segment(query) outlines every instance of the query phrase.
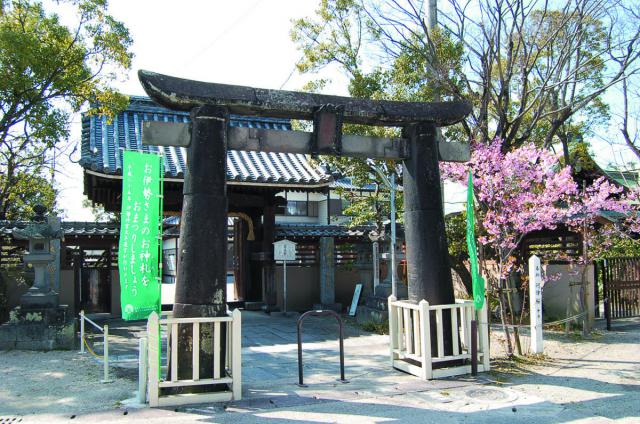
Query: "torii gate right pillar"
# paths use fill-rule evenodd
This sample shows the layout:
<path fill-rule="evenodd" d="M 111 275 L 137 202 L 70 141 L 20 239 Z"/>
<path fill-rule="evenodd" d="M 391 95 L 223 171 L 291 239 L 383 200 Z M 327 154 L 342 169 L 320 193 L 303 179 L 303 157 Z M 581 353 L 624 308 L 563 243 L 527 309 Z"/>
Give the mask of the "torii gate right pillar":
<path fill-rule="evenodd" d="M 451 304 L 455 302 L 451 273 L 448 258 L 448 247 L 446 238 L 439 167 L 437 129 L 434 124 L 420 123 L 405 127 L 404 136 L 408 141 L 409 157 L 403 161 L 404 219 L 405 229 L 408 289 L 409 300 L 416 302 L 426 299 L 432 304 Z"/>

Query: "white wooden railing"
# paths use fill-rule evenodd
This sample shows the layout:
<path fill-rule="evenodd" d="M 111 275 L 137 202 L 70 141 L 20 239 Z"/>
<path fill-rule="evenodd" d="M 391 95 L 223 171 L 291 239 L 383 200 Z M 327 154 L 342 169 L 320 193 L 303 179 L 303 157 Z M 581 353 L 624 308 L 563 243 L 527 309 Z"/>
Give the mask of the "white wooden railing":
<path fill-rule="evenodd" d="M 424 300 L 417 304 L 397 300 L 391 295 L 389 301 L 390 350 L 391 362 L 393 367 L 425 379 L 440 378 L 471 373 L 471 322 L 475 313 L 473 301 L 457 300 L 455 304 L 443 305 L 431 305 Z M 479 372 L 488 371 L 490 367 L 487 310 L 486 305 L 479 311 L 477 363 Z M 444 317 L 450 316 L 451 336 L 450 344 L 452 348 L 450 353 L 445 354 L 445 344 Z M 436 350 L 432 353 L 431 328 L 431 312 L 435 317 L 436 339 Z M 453 361 L 461 361 L 463 365 L 458 365 L 434 369 L 434 363 Z"/>
<path fill-rule="evenodd" d="M 148 352 L 148 385 L 149 403 L 151 407 L 173 406 L 194 403 L 219 402 L 241 399 L 241 312 L 237 308 L 230 315 L 223 317 L 174 318 L 171 315 L 160 317 L 155 313 L 151 314 L 147 322 Z M 180 379 L 178 365 L 178 325 L 191 325 L 193 345 L 192 354 L 192 374 L 190 379 Z M 213 376 L 200 376 L 200 329 L 201 325 L 213 325 Z M 162 388 L 209 385 L 219 385 L 226 384 L 229 390 L 206 393 L 169 395 L 161 395 Z M 161 334 L 166 332 L 167 337 L 166 350 L 166 365 L 170 373 L 168 380 L 162 379 L 160 359 L 162 346 L 160 342 Z M 221 334 L 226 334 L 226 343 L 221 343 Z M 224 358 L 224 366 L 221 367 L 221 358 Z"/>

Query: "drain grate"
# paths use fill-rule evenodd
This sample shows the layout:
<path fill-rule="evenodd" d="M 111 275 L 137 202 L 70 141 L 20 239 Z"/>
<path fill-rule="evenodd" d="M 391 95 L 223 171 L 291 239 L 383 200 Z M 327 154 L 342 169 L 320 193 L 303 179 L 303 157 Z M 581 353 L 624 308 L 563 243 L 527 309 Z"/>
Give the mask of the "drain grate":
<path fill-rule="evenodd" d="M 6 417 L 0 416 L 0 424 L 14 424 L 22 422 L 22 418 L 20 417 Z"/>

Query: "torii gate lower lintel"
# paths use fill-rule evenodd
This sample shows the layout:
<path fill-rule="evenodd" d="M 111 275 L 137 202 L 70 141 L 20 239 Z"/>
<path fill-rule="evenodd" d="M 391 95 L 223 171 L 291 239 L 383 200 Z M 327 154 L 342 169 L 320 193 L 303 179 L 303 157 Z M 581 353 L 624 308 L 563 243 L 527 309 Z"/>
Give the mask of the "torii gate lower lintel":
<path fill-rule="evenodd" d="M 227 210 L 226 187 L 226 148 L 297 153 L 326 154 L 403 160 L 403 175 L 409 294 L 409 299 L 416 302 L 424 298 L 431 304 L 454 303 L 454 298 L 444 226 L 444 219 L 438 160 L 468 161 L 468 148 L 455 143 L 438 143 L 437 128 L 460 122 L 471 110 L 469 104 L 462 102 L 419 103 L 368 100 L 192 81 L 139 70 L 139 78 L 147 94 L 156 102 L 171 109 L 191 112 L 191 124 L 145 123 L 143 130 L 143 144 L 184 146 L 188 148 L 187 172 L 185 178 L 179 258 L 180 263 L 174 310 L 175 316 L 220 315 L 226 311 L 226 222 Z M 241 115 L 314 120 L 314 133 L 228 127 L 229 113 Z M 403 127 L 403 137 L 399 139 L 352 136 L 341 136 L 342 123 Z"/>

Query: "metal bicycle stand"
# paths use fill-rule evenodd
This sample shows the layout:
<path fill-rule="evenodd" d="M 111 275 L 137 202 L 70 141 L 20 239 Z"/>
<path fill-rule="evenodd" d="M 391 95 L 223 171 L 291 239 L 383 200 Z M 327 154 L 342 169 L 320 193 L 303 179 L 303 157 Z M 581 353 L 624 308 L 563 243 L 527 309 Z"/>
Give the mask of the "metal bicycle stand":
<path fill-rule="evenodd" d="M 349 381 L 345 379 L 344 366 L 344 342 L 343 344 L 344 334 L 343 323 L 339 314 L 331 310 L 313 310 L 306 312 L 299 317 L 297 321 L 297 331 L 298 353 L 298 372 L 299 380 L 298 385 L 301 387 L 307 387 L 303 382 L 302 342 L 302 326 L 304 319 L 310 316 L 333 316 L 338 321 L 339 327 L 340 368 L 340 382 L 344 383 L 348 383 Z"/>

